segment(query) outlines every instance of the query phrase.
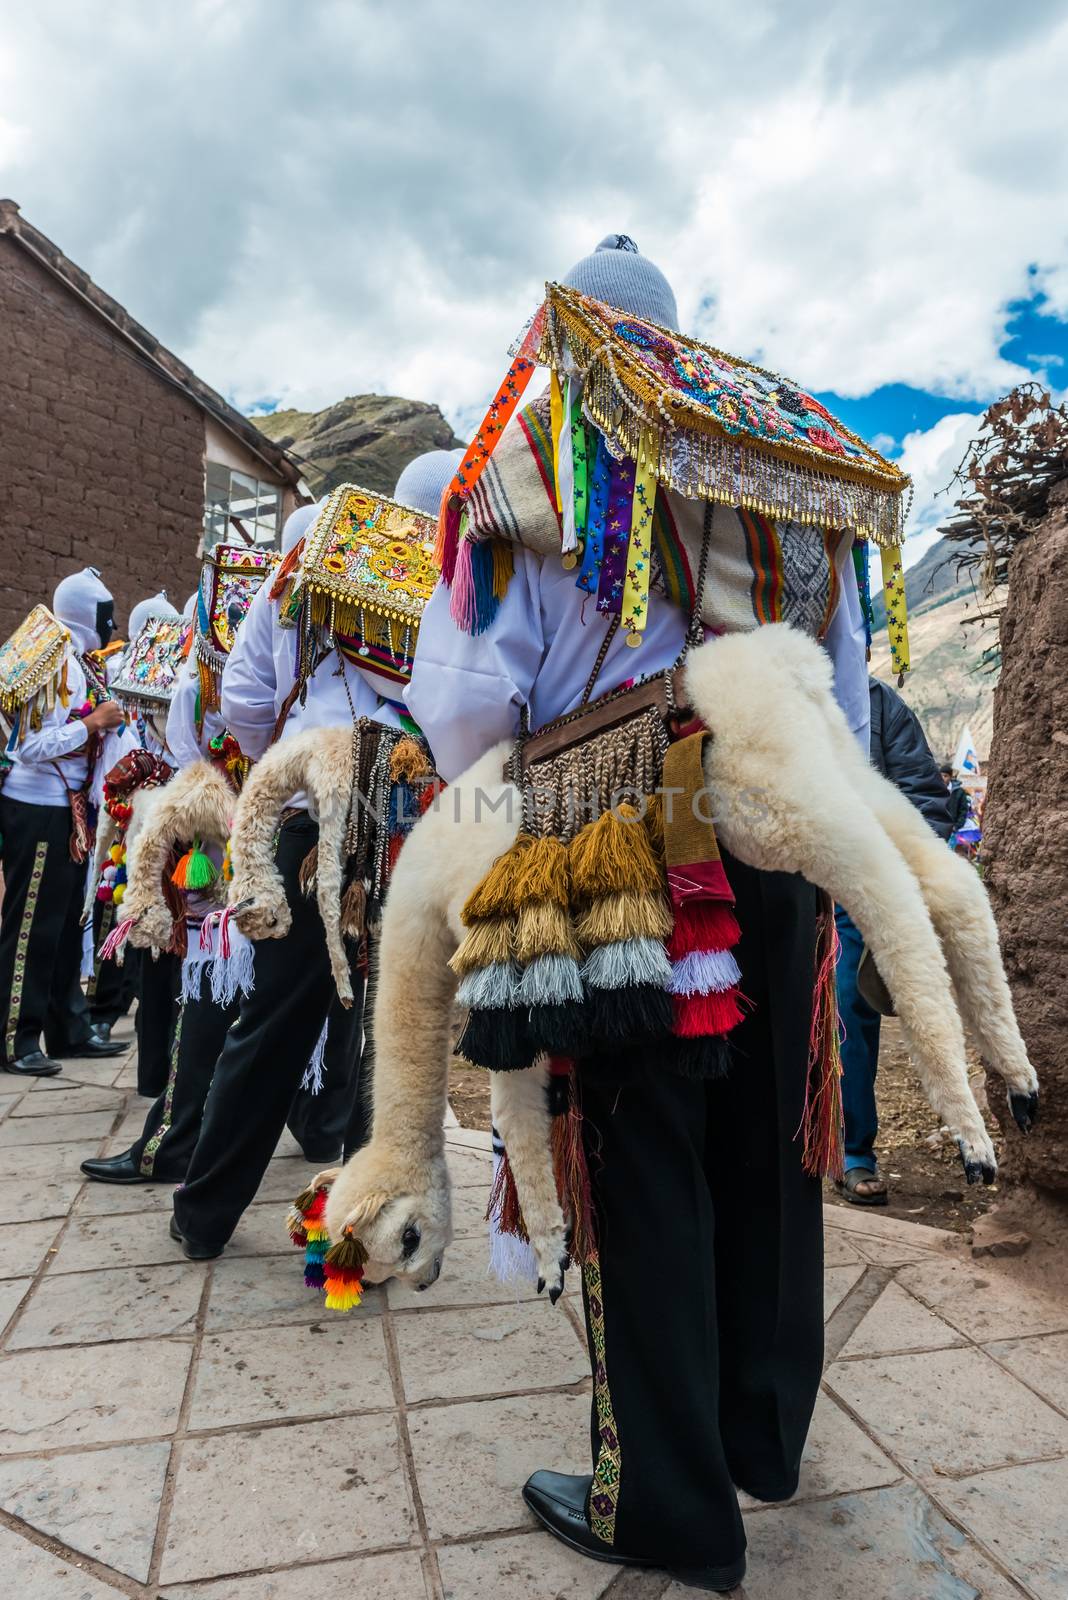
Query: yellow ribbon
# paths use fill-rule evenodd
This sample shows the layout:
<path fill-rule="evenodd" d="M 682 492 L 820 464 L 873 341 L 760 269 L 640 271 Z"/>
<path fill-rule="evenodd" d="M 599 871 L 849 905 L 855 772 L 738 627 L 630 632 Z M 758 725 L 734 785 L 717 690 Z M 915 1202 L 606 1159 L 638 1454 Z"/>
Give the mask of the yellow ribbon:
<path fill-rule="evenodd" d="M 622 600 L 621 623 L 627 631 L 627 642 L 633 646 L 639 645 L 647 621 L 651 563 L 652 528 L 657 482 L 655 467 L 657 452 L 657 435 L 646 427 L 641 434 L 636 462 L 630 534 L 627 556 L 627 569 Z"/>
<path fill-rule="evenodd" d="M 554 370 L 551 374 L 550 395 L 552 448 L 555 503 L 557 512 L 562 511 L 562 503 L 559 479 L 559 455 L 561 432 L 563 424 L 564 408 L 562 391 L 558 376 Z"/>
<path fill-rule="evenodd" d="M 888 633 L 890 642 L 892 670 L 897 674 L 902 674 L 910 670 L 910 657 L 905 586 L 901 546 L 882 546 L 881 551 L 881 562 Z"/>

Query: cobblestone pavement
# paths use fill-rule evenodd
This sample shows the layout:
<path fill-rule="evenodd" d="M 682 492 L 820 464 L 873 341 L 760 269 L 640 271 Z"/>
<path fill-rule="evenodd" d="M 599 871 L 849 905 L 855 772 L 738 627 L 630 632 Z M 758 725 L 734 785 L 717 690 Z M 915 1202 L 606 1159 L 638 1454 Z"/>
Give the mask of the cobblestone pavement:
<path fill-rule="evenodd" d="M 311 1170 L 284 1144 L 225 1257 L 207 1268 L 186 1263 L 167 1234 L 168 1189 L 83 1184 L 77 1166 L 86 1155 L 123 1149 L 143 1121 L 128 1059 L 69 1064 L 62 1077 L 27 1088 L 0 1074 L 0 1589 L 23 1600 L 314 1600 L 352 1592 L 384 1600 L 679 1600 L 686 1592 L 660 1575 L 625 1573 L 572 1556 L 531 1525 L 517 1490 L 534 1467 L 585 1468 L 589 1392 L 578 1303 L 569 1294 L 557 1308 L 501 1288 L 487 1276 L 484 1211 L 490 1163 L 486 1136 L 449 1128 L 457 1233 L 440 1285 L 422 1297 L 397 1286 L 369 1291 L 363 1308 L 345 1318 L 323 1311 L 283 1233 L 283 1211 Z M 953 1236 L 860 1211 L 829 1208 L 825 1281 L 829 1360 L 798 1496 L 785 1507 L 747 1507 L 750 1554 L 747 1600 L 976 1600 L 1063 1600 L 1068 1590 L 1068 1303 L 1020 1282 L 1012 1262 L 974 1263 Z"/>

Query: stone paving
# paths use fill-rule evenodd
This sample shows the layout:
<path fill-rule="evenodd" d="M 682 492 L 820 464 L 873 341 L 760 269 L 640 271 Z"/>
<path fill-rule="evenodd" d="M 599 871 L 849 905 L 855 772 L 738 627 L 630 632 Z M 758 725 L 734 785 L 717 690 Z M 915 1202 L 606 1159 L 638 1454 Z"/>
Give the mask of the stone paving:
<path fill-rule="evenodd" d="M 488 1278 L 483 1214 L 490 1163 L 486 1137 L 449 1127 L 457 1232 L 440 1285 L 424 1296 L 391 1284 L 346 1318 L 324 1312 L 283 1233 L 283 1211 L 311 1169 L 284 1143 L 225 1257 L 207 1268 L 186 1263 L 166 1234 L 169 1190 L 83 1185 L 79 1160 L 123 1148 L 143 1120 L 129 1061 L 70 1063 L 63 1077 L 26 1088 L 0 1074 L 0 1591 L 29 1600 L 313 1600 L 355 1592 L 383 1600 L 676 1600 L 689 1593 L 659 1574 L 629 1573 L 574 1557 L 532 1526 L 517 1490 L 534 1467 L 585 1468 L 589 1391 L 578 1302 L 569 1294 L 556 1309 Z M 1021 1280 L 1016 1262 L 974 1262 L 954 1237 L 861 1211 L 828 1208 L 826 1282 L 828 1364 L 798 1496 L 785 1507 L 746 1507 L 750 1560 L 747 1600 L 1017 1600 L 1063 1600 L 1068 1591 L 1068 1303 Z"/>

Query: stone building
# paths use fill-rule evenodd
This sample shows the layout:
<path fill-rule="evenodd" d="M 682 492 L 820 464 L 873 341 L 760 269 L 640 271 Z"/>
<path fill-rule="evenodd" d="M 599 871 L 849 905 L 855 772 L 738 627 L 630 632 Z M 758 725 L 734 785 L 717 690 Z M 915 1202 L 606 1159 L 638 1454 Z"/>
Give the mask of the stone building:
<path fill-rule="evenodd" d="M 14 201 L 0 200 L 0 639 L 7 636 L 36 601 L 48 600 L 58 579 L 87 564 L 97 565 L 116 598 L 116 616 L 121 628 L 130 605 L 163 586 L 179 608 L 196 583 L 201 551 L 224 537 L 229 543 L 274 543 L 284 516 L 302 499 L 300 471 L 293 458 L 198 378 L 21 215 Z"/>

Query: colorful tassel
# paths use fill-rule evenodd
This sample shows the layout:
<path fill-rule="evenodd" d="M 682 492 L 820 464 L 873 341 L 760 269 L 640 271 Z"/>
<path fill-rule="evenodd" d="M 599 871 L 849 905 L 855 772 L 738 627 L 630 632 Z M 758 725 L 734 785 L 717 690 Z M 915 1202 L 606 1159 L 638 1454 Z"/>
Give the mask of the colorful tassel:
<path fill-rule="evenodd" d="M 802 1164 L 806 1173 L 841 1181 L 844 1175 L 844 1127 L 841 1084 L 842 1066 L 840 1048 L 841 1038 L 837 1004 L 836 975 L 839 946 L 832 905 L 826 901 L 818 922 L 816 965 L 806 1093 L 801 1125 L 798 1131 L 803 1141 Z"/>
<path fill-rule="evenodd" d="M 349 1229 L 327 1252 L 323 1264 L 326 1293 L 325 1302 L 327 1309 L 348 1311 L 362 1302 L 363 1271 L 368 1258 L 366 1250 Z"/>
<path fill-rule="evenodd" d="M 176 887 L 186 892 L 204 891 L 216 881 L 218 870 L 197 839 L 178 861 L 172 874 L 172 881 Z"/>
<path fill-rule="evenodd" d="M 631 805 L 621 805 L 613 811 L 606 811 L 594 822 L 586 825 L 571 843 L 569 850 L 573 889 L 576 897 L 592 899 L 600 895 L 622 892 L 659 892 L 662 883 L 661 872 L 652 849 L 647 831 L 641 824 L 638 811 Z"/>

